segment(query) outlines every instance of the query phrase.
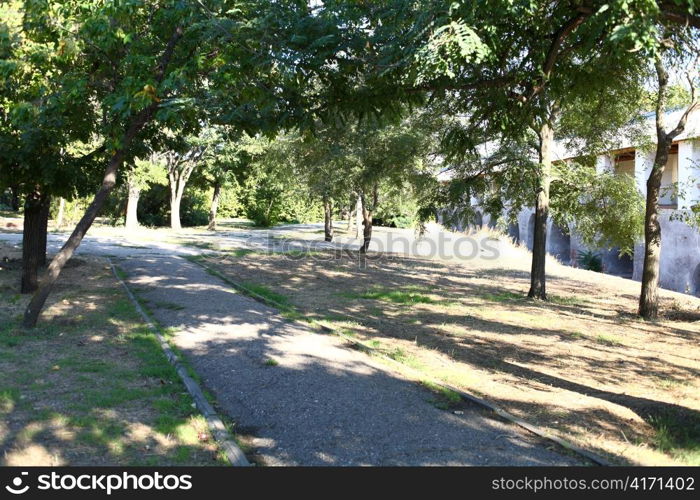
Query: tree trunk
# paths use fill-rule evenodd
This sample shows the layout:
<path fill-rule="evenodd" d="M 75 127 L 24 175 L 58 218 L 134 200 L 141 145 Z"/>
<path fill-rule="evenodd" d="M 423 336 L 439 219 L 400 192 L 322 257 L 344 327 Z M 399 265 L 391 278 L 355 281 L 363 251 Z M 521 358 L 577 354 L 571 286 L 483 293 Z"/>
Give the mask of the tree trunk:
<path fill-rule="evenodd" d="M 363 241 L 359 252 L 363 254 L 367 253 L 371 240 L 373 223 L 372 214 L 373 211 L 376 206 L 378 195 L 376 185 L 373 191 L 373 203 L 371 207 L 369 207 L 363 193 L 360 195 L 362 208 Z"/>
<path fill-rule="evenodd" d="M 47 265 L 47 242 L 48 224 L 50 209 L 50 196 L 45 196 L 42 200 L 40 210 L 40 218 L 39 222 L 41 226 L 39 234 L 39 242 L 37 248 L 37 259 L 39 267 Z"/>
<path fill-rule="evenodd" d="M 116 181 L 116 172 L 123 159 L 124 151 L 120 150 L 114 154 L 107 167 L 101 188 L 96 194 L 92 202 L 66 242 L 53 259 L 39 288 L 32 298 L 25 311 L 23 323 L 24 327 L 30 328 L 35 326 L 42 308 L 62 270 L 66 262 L 70 259 L 77 248 L 99 212 Z"/>
<path fill-rule="evenodd" d="M 100 188 L 70 236 L 51 262 L 36 292 L 29 303 L 24 313 L 23 324 L 24 328 L 33 328 L 36 324 L 40 313 L 53 287 L 66 263 L 71 257 L 80 244 L 84 236 L 91 226 L 115 184 L 118 169 L 124 159 L 126 149 L 136 135 L 150 119 L 157 105 L 152 105 L 141 111 L 132 121 L 124 136 L 122 149 L 115 150 L 106 168 L 102 183 Z"/>
<path fill-rule="evenodd" d="M 214 190 L 210 209 L 209 216 L 208 230 L 212 231 L 216 231 L 216 219 L 221 190 L 221 183 L 214 183 Z"/>
<path fill-rule="evenodd" d="M 66 242 L 50 263 L 46 273 L 41 282 L 39 288 L 30 301 L 24 313 L 23 324 L 24 328 L 33 328 L 36 324 L 40 313 L 53 287 L 66 263 L 71 257 L 80 244 L 84 236 L 89 229 L 115 184 L 117 172 L 124 159 L 125 153 L 134 138 L 151 118 L 159 103 L 155 102 L 142 109 L 134 117 L 126 130 L 122 142 L 122 148 L 115 151 L 107 165 L 101 186 L 87 210 Z M 156 83 L 160 84 L 165 77 L 166 69 L 173 54 L 176 45 L 184 32 L 183 27 L 178 25 L 175 29 L 168 43 L 156 68 Z"/>
<path fill-rule="evenodd" d="M 642 285 L 639 306 L 639 315 L 646 319 L 655 319 L 658 315 L 658 296 L 661 244 L 661 229 L 658 217 L 658 202 L 661 186 L 661 181 L 669 153 L 670 143 L 658 143 L 653 167 L 647 182 L 647 191 L 644 230 L 645 228 L 645 249 L 642 279 Z"/>
<path fill-rule="evenodd" d="M 45 257 L 46 228 L 43 215 L 46 196 L 44 196 L 36 192 L 28 195 L 25 200 L 22 247 L 22 271 L 20 293 L 33 293 L 38 287 L 38 269 L 41 265 L 42 247 L 42 243 L 44 246 L 44 255 Z"/>
<path fill-rule="evenodd" d="M 56 222 L 56 229 L 61 229 L 64 224 L 66 200 L 62 197 L 59 200 L 59 207 Z"/>
<path fill-rule="evenodd" d="M 134 181 L 128 183 L 127 190 L 128 188 L 128 194 L 126 212 L 125 229 L 128 231 L 136 230 L 139 226 L 137 210 L 138 208 L 138 203 L 140 196 L 140 189 Z"/>
<path fill-rule="evenodd" d="M 655 319 L 658 315 L 658 292 L 660 273 L 661 235 L 661 229 L 658 217 L 658 201 L 660 193 L 662 176 L 667 162 L 671 145 L 674 137 L 682 131 L 685 125 L 683 118 L 674 131 L 667 133 L 665 119 L 666 98 L 668 85 L 668 75 L 660 58 L 656 58 L 655 65 L 659 85 L 656 106 L 656 121 L 657 145 L 653 167 L 647 182 L 645 217 L 644 227 L 645 231 L 645 249 L 641 289 L 638 314 L 645 319 Z"/>
<path fill-rule="evenodd" d="M 352 229 L 353 217 L 355 210 L 354 211 L 354 207 L 351 203 L 348 213 L 347 218 L 347 223 L 346 234 L 348 235 L 351 233 Z"/>
<path fill-rule="evenodd" d="M 326 242 L 331 242 L 333 238 L 332 212 L 332 203 L 330 199 L 325 195 L 323 200 L 324 212 L 324 238 Z"/>
<path fill-rule="evenodd" d="M 531 286 L 528 293 L 528 297 L 546 300 L 546 252 L 547 224 L 549 209 L 549 195 L 551 179 L 551 161 L 553 141 L 553 129 L 549 123 L 545 122 L 540 129 L 540 172 L 536 197 L 534 234 L 532 254 L 531 277 Z"/>
<path fill-rule="evenodd" d="M 10 202 L 12 211 L 16 212 L 19 211 L 20 206 L 19 187 L 17 186 L 12 186 L 10 187 L 11 193 L 11 197 Z"/>
<path fill-rule="evenodd" d="M 174 194 L 171 200 L 171 228 L 174 230 L 181 230 L 180 211 L 181 199 L 179 194 Z"/>
<path fill-rule="evenodd" d="M 363 221 L 363 217 L 362 206 L 363 206 L 361 193 L 358 197 L 356 205 L 356 239 L 361 239 L 361 230 Z"/>

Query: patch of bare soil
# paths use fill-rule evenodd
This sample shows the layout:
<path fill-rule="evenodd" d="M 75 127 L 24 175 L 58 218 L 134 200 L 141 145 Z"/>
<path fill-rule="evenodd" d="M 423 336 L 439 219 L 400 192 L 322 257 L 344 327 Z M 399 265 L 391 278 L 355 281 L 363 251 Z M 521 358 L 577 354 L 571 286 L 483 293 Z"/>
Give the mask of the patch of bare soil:
<path fill-rule="evenodd" d="M 443 261 L 393 257 L 360 261 L 356 254 L 314 253 L 304 257 L 256 253 L 207 258 L 205 262 L 238 282 L 260 285 L 284 296 L 306 319 L 326 323 L 357 336 L 400 361 L 431 376 L 480 395 L 520 417 L 587 448 L 607 455 L 620 463 L 645 464 L 700 463 L 700 323 L 700 299 L 667 291 L 661 293 L 663 316 L 659 321 L 645 322 L 635 316 L 640 285 L 636 282 L 561 265 L 552 259 L 548 263 L 549 303 L 525 299 L 529 284 L 529 252 L 514 247 L 500 260 Z"/>

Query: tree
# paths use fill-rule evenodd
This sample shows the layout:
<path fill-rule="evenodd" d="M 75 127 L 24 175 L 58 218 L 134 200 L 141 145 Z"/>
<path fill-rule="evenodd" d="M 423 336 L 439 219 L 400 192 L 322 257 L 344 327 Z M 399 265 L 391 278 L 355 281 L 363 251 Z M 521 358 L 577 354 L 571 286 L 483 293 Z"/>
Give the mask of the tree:
<path fill-rule="evenodd" d="M 24 197 L 23 264 L 21 293 L 33 292 L 38 287 L 38 268 L 46 263 L 46 245 L 49 208 L 52 197 L 72 198 L 77 194 L 85 193 L 96 172 L 95 163 L 102 150 L 91 145 L 92 121 L 97 119 L 91 106 L 84 101 L 85 96 L 83 82 L 75 79 L 69 70 L 76 61 L 76 53 L 73 46 L 64 39 L 60 45 L 51 32 L 43 33 L 37 28 L 31 7 L 22 2 L 4 2 L 0 9 L 0 89 L 0 186 L 10 186 L 15 200 Z"/>
<path fill-rule="evenodd" d="M 654 66 L 658 84 L 656 103 L 656 150 L 653 164 L 646 185 L 647 190 L 644 226 L 644 238 L 645 248 L 641 290 L 638 314 L 645 319 L 655 319 L 658 315 L 658 296 L 661 241 L 661 228 L 658 218 L 658 204 L 661 191 L 661 181 L 673 140 L 685 129 L 688 117 L 693 111 L 700 108 L 700 97 L 695 93 L 699 76 L 697 67 L 700 60 L 700 50 L 693 42 L 692 36 L 669 38 L 664 43 L 673 43 L 674 58 L 669 50 L 664 50 L 657 54 L 654 61 Z M 689 62 L 688 70 L 685 74 L 690 88 L 690 104 L 686 106 L 677 122 L 669 125 L 666 118 L 666 113 L 669 103 L 669 75 L 664 59 Z"/>
<path fill-rule="evenodd" d="M 294 166 L 298 177 L 308 188 L 311 196 L 321 200 L 323 206 L 324 220 L 324 240 L 328 242 L 333 241 L 333 209 L 342 203 L 351 187 L 352 174 L 350 173 L 352 160 L 349 156 L 346 128 L 342 129 L 336 126 L 327 126 L 315 131 L 314 136 L 299 137 L 295 142 Z"/>
<path fill-rule="evenodd" d="M 607 87 L 619 87 L 621 74 L 625 80 L 627 68 L 634 69 L 633 75 L 640 75 L 640 51 L 651 43 L 658 22 L 699 22 L 694 6 L 640 0 L 635 2 L 533 2 L 529 3 L 497 2 L 478 4 L 454 2 L 446 9 L 437 11 L 433 22 L 435 26 L 428 40 L 416 52 L 417 65 L 414 71 L 416 87 L 448 98 L 453 110 L 464 115 L 466 123 L 458 123 L 455 132 L 446 135 L 454 153 L 464 149 L 475 151 L 477 145 L 495 141 L 531 142 L 528 129 L 536 136 L 538 161 L 526 170 L 534 179 L 535 232 L 529 296 L 546 299 L 545 255 L 547 222 L 550 206 L 550 190 L 554 172 L 552 152 L 557 123 L 566 112 L 572 94 L 587 92 L 590 99 L 597 99 L 596 91 L 608 92 Z"/>
<path fill-rule="evenodd" d="M 165 182 L 166 174 L 164 166 L 159 160 L 157 154 L 152 154 L 148 160 L 144 160 L 136 158 L 130 167 L 127 172 L 127 202 L 125 224 L 126 231 L 132 231 L 139 227 L 138 214 L 138 203 L 142 191 L 151 183 Z"/>
<path fill-rule="evenodd" d="M 311 28 L 321 37 L 326 30 L 338 31 L 338 25 L 332 17 L 310 13 L 306 3 L 268 1 L 242 4 L 225 1 L 195 2 L 103 2 L 95 0 L 70 0 L 57 5 L 40 2 L 24 3 L 26 24 L 32 27 L 32 36 L 48 38 L 57 47 L 68 47 L 72 56 L 64 74 L 81 90 L 79 102 L 89 111 L 91 127 L 104 141 L 103 150 L 107 157 L 101 186 L 76 228 L 53 260 L 25 312 L 23 326 L 32 327 L 63 267 L 73 254 L 115 185 L 120 167 L 126 161 L 142 152 L 145 138 L 164 126 L 183 135 L 194 133 L 207 115 L 216 116 L 218 123 L 233 124 L 247 130 L 270 130 L 293 123 L 302 123 L 319 96 L 309 92 L 307 83 L 314 70 L 337 73 L 338 67 L 330 68 L 325 63 L 339 49 L 336 42 L 320 45 L 314 40 L 297 38 L 293 47 L 288 42 Z M 72 96 L 70 89 L 60 88 L 55 95 Z"/>
<path fill-rule="evenodd" d="M 212 196 L 208 220 L 208 230 L 216 231 L 216 220 L 221 197 L 224 190 L 238 190 L 245 182 L 249 175 L 252 163 L 263 151 L 262 143 L 246 134 L 220 129 L 215 134 L 216 138 L 213 145 L 213 150 L 199 169 L 195 170 L 192 180 L 195 185 L 212 190 Z"/>
<path fill-rule="evenodd" d="M 203 135 L 199 137 L 189 137 L 182 142 L 177 149 L 171 149 L 163 154 L 171 192 L 170 201 L 170 212 L 171 228 L 175 230 L 181 230 L 180 213 L 180 207 L 183 195 L 188 181 L 194 170 L 206 161 L 206 156 L 211 150 L 212 145 L 209 131 L 203 131 Z"/>
<path fill-rule="evenodd" d="M 278 135 L 273 141 L 260 137 L 254 138 L 246 148 L 252 156 L 252 160 L 244 171 L 245 175 L 238 176 L 246 215 L 258 226 L 269 227 L 283 221 L 290 222 L 301 222 L 318 219 L 322 213 L 322 206 L 305 181 L 298 162 L 304 150 L 301 134 L 291 132 Z"/>
<path fill-rule="evenodd" d="M 296 151 L 293 156 L 298 178 L 308 186 L 311 194 L 322 201 L 324 208 L 324 235 L 326 241 L 332 241 L 333 235 L 332 218 L 333 206 L 349 205 L 357 196 L 357 209 L 361 215 L 363 242 L 359 249 L 361 253 L 366 253 L 372 237 L 373 217 L 389 190 L 410 188 L 417 177 L 434 173 L 430 157 L 435 145 L 435 133 L 440 119 L 427 110 L 420 110 L 403 119 L 395 122 L 366 119 L 357 123 L 333 124 L 316 128 L 312 137 L 298 139 L 295 143 Z"/>

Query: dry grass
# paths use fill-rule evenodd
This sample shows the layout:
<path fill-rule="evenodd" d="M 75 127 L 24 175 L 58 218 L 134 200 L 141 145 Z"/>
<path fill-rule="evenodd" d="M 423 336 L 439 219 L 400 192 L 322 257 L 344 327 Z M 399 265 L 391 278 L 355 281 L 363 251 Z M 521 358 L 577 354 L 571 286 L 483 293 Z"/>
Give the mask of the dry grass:
<path fill-rule="evenodd" d="M 196 413 L 191 400 L 173 368 L 169 365 L 152 334 L 141 322 L 104 260 L 80 257 L 69 262 L 48 302 L 38 328 L 32 331 L 23 331 L 19 326 L 21 315 L 29 297 L 17 294 L 20 270 L 19 250 L 0 243 L 0 371 L 3 375 L 0 381 L 0 464 L 24 466 L 39 465 L 213 465 L 222 463 L 220 451 L 210 436 L 204 419 Z"/>
<path fill-rule="evenodd" d="M 372 260 L 358 266 L 357 256 L 313 253 L 308 256 L 244 253 L 224 257 L 206 256 L 206 263 L 236 281 L 255 284 L 259 290 L 279 294 L 306 320 L 323 322 L 354 335 L 426 374 L 483 396 L 514 413 L 576 443 L 607 455 L 619 463 L 646 464 L 700 464 L 700 349 L 698 345 L 700 299 L 671 292 L 662 292 L 662 319 L 646 323 L 635 316 L 639 283 L 548 262 L 550 303 L 524 299 L 529 285 L 529 252 L 513 247 L 498 261 L 475 260 L 463 262 L 392 258 Z"/>

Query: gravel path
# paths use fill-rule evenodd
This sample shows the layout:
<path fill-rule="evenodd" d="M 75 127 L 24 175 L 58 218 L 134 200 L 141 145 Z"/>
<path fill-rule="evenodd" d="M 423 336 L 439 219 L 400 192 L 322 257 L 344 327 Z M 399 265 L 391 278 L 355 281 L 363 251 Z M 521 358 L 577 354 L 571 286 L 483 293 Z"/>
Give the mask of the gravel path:
<path fill-rule="evenodd" d="M 515 427 L 492 418 L 478 407 L 465 404 L 460 407 L 460 414 L 434 406 L 432 393 L 392 372 L 366 355 L 348 348 L 336 336 L 314 333 L 303 325 L 285 321 L 272 309 L 238 293 L 199 266 L 180 257 L 153 254 L 119 258 L 116 262 L 126 273 L 128 283 L 147 304 L 161 325 L 178 329 L 174 341 L 215 397 L 220 407 L 236 424 L 235 430 L 252 447 L 252 460 L 268 465 L 576 465 L 577 460 L 548 449 L 546 444 Z"/>

